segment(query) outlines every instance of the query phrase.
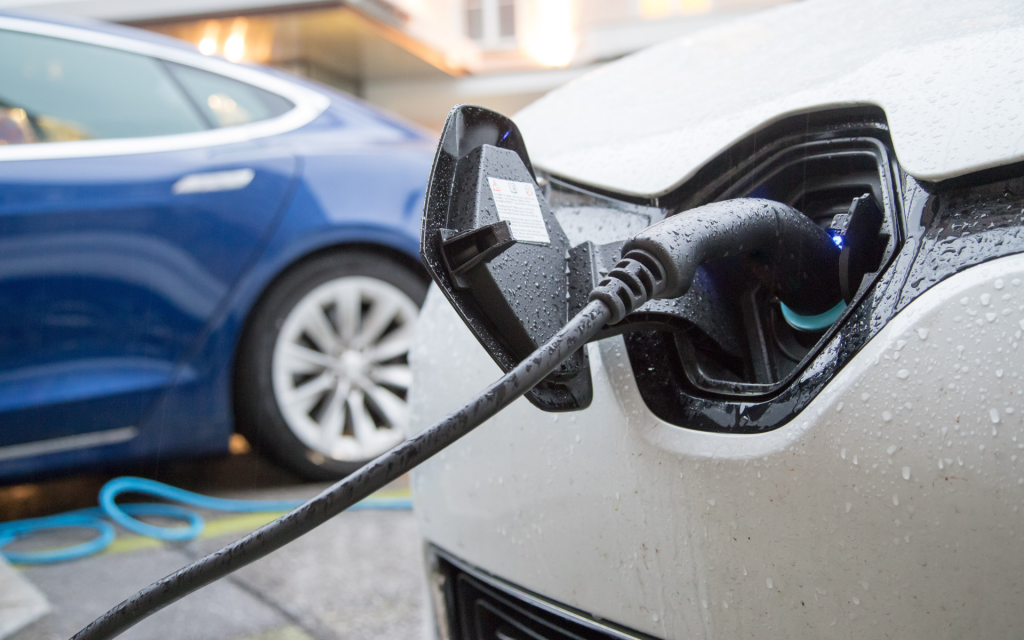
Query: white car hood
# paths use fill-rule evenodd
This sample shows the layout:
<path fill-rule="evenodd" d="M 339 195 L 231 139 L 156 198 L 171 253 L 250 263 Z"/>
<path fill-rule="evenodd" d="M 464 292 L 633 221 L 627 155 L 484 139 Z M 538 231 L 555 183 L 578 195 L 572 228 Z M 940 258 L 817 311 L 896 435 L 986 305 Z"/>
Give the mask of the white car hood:
<path fill-rule="evenodd" d="M 1024 2 L 999 0 L 914 2 L 886 0 L 844 1 L 801 1 L 648 49 L 605 67 L 545 96 L 516 115 L 533 163 L 553 173 L 583 183 L 633 195 L 654 196 L 671 190 L 736 141 L 782 117 L 832 106 L 874 104 L 885 110 L 898 159 L 906 172 L 922 180 L 936 181 L 1024 159 Z"/>

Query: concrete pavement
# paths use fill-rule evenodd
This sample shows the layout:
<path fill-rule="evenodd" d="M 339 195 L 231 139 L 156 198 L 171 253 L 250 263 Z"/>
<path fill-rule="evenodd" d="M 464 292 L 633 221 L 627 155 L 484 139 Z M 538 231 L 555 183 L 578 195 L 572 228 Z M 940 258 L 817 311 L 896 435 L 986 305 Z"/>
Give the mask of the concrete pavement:
<path fill-rule="evenodd" d="M 343 514 L 285 548 L 159 612 L 120 637 L 133 640 L 412 640 L 421 636 L 424 599 L 420 543 L 411 511 L 357 511 Z M 11 637 L 15 640 L 64 640 L 104 611 L 151 582 L 249 532 L 273 517 L 265 514 L 228 515 L 204 512 L 209 527 L 200 538 L 184 544 L 163 543 L 123 532 L 105 554 L 55 565 L 19 567 L 20 571 L 47 596 L 53 612 Z M 155 479 L 171 481 L 177 472 L 194 480 L 185 483 L 187 489 L 226 497 L 266 499 L 308 498 L 326 485 L 303 485 L 251 457 L 199 463 L 201 473 L 172 470 Z M 32 504 L 12 505 L 10 490 L 0 490 L 0 504 L 33 516 L 48 512 L 46 486 Z M 403 495 L 409 490 L 403 481 L 387 489 L 387 495 Z M 32 543 L 54 546 L 63 542 L 54 536 Z M 73 483 L 77 486 L 103 483 L 91 477 Z M 265 481 L 238 482 L 246 474 Z M 65 502 L 66 490 L 49 502 Z M 256 488 L 239 489 L 240 484 Z"/>

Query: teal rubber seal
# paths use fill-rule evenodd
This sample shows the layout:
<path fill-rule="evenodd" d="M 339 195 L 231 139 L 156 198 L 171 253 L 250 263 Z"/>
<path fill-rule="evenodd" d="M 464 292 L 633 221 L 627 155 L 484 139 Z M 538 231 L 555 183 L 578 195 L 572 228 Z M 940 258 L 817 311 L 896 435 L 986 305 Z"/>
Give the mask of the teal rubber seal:
<path fill-rule="evenodd" d="M 828 328 L 840 317 L 847 307 L 845 301 L 841 300 L 833 308 L 821 314 L 810 316 L 801 315 L 788 308 L 785 304 L 780 302 L 780 306 L 783 317 L 787 324 L 795 329 L 803 331 L 817 331 Z"/>

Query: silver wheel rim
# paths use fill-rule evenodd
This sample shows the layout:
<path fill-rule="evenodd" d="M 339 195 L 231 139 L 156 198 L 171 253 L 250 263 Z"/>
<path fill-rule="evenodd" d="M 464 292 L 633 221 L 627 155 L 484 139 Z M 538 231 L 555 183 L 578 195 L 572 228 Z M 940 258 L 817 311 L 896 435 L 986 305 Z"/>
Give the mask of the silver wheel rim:
<path fill-rule="evenodd" d="M 354 276 L 335 279 L 318 286 L 305 295 L 288 314 L 276 338 L 272 362 L 272 380 L 275 397 L 282 416 L 294 435 L 313 452 L 313 462 L 317 456 L 344 461 L 366 460 L 377 456 L 406 439 L 409 416 L 405 397 L 411 381 L 411 372 L 406 359 L 412 340 L 418 308 L 411 298 L 395 286 L 374 278 Z"/>

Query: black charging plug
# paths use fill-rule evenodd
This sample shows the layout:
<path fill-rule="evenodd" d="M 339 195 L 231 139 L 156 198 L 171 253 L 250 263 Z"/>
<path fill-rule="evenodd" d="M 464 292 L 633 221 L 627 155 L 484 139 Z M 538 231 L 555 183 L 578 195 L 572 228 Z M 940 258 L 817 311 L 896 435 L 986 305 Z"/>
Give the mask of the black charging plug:
<path fill-rule="evenodd" d="M 834 307 L 842 298 L 839 274 L 840 251 L 828 233 L 792 207 L 769 200 L 743 198 L 714 203 L 672 216 L 635 235 L 622 246 L 623 258 L 590 295 L 590 299 L 603 301 L 612 311 L 611 324 L 617 323 L 651 299 L 680 297 L 688 291 L 698 267 L 705 262 L 736 255 L 748 256 L 754 272 L 784 304 L 800 314 L 817 315 Z"/>

